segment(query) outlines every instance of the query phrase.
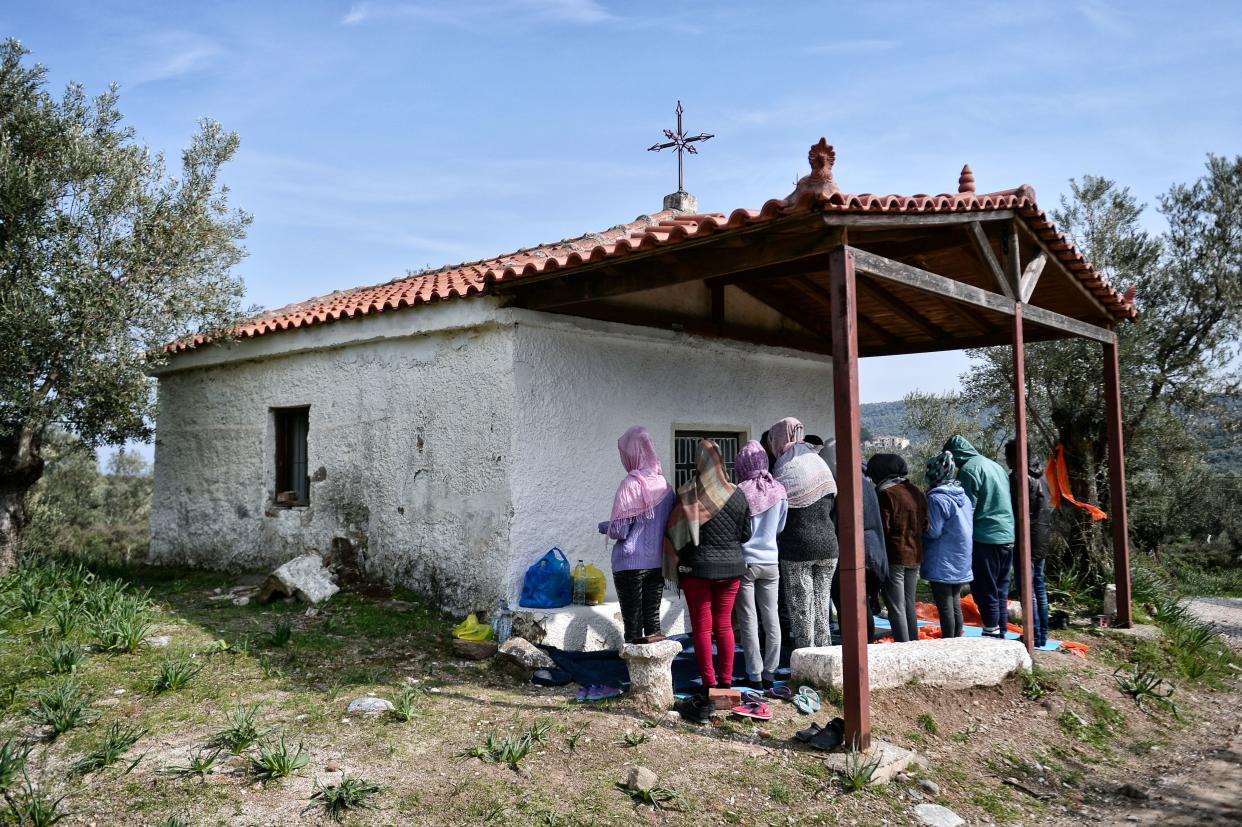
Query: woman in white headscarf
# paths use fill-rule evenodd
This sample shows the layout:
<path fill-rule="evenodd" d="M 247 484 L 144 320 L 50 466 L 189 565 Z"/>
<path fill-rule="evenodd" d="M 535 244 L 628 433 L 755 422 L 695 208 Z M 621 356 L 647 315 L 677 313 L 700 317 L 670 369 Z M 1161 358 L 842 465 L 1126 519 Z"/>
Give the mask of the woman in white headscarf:
<path fill-rule="evenodd" d="M 830 645 L 830 587 L 839 557 L 839 548 L 832 517 L 836 491 L 835 480 L 828 466 L 819 453 L 819 447 L 804 442 L 804 427 L 796 418 L 784 418 L 769 430 L 769 441 L 775 460 L 772 474 L 785 489 L 789 501 L 785 527 L 778 540 L 780 582 L 790 620 L 790 634 L 795 648 Z"/>

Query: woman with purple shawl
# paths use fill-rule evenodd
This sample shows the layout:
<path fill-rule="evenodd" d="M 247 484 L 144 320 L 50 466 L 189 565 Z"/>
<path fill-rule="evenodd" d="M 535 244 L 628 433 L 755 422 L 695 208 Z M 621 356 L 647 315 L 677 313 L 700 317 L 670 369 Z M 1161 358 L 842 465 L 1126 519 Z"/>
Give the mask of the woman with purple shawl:
<path fill-rule="evenodd" d="M 736 605 L 748 682 L 754 688 L 771 688 L 779 665 L 781 634 L 778 606 L 779 571 L 777 537 L 784 528 L 788 509 L 788 498 L 785 489 L 768 471 L 768 455 L 760 442 L 751 439 L 736 455 L 734 468 L 739 487 L 748 502 L 752 537 L 741 546 L 747 569 L 742 577 Z M 760 619 L 764 633 L 764 644 L 760 648 Z"/>
<path fill-rule="evenodd" d="M 617 541 L 612 550 L 612 568 L 624 626 L 625 643 L 651 643 L 666 639 L 661 631 L 660 611 L 664 585 L 662 566 L 664 528 L 676 499 L 675 493 L 662 473 L 661 464 L 648 430 L 641 426 L 632 426 L 618 439 L 618 447 L 622 464 L 627 473 L 617 488 L 610 521 L 599 523 L 599 531 Z"/>

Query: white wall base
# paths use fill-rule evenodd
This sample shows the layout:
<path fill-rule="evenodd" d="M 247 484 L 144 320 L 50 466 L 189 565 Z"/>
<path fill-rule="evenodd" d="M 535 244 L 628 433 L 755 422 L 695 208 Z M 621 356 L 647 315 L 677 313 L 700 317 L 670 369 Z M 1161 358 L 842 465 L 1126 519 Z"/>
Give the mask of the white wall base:
<path fill-rule="evenodd" d="M 619 650 L 623 643 L 623 626 L 619 602 L 609 602 L 593 606 L 571 605 L 559 609 L 547 610 L 517 608 L 512 612 L 513 634 L 534 643 L 571 651 L 592 651 Z M 661 604 L 662 631 L 666 635 L 688 634 L 690 628 L 683 600 L 671 601 L 666 599 Z"/>

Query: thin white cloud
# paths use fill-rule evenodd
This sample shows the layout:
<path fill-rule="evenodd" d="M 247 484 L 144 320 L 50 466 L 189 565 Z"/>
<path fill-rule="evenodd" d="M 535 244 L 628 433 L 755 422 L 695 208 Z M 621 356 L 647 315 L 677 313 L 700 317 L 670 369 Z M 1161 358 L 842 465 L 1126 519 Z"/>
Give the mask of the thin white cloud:
<path fill-rule="evenodd" d="M 852 40 L 837 41 L 811 46 L 801 50 L 807 54 L 858 55 L 890 50 L 900 45 L 899 41 L 891 39 L 864 38 Z"/>
<path fill-rule="evenodd" d="M 594 25 L 618 20 L 599 0 L 493 0 L 489 2 L 474 2 L 451 5 L 420 2 L 373 2 L 365 1 L 353 3 L 340 22 L 344 25 L 355 25 L 386 20 L 420 21 L 434 24 L 464 28 L 474 28 L 496 23 L 553 22 L 577 25 Z"/>
<path fill-rule="evenodd" d="M 207 69 L 223 51 L 216 42 L 196 34 L 185 32 L 161 32 L 146 38 L 144 42 L 135 46 L 136 51 L 144 57 L 137 65 L 136 71 L 129 81 L 134 86 L 180 78 Z"/>

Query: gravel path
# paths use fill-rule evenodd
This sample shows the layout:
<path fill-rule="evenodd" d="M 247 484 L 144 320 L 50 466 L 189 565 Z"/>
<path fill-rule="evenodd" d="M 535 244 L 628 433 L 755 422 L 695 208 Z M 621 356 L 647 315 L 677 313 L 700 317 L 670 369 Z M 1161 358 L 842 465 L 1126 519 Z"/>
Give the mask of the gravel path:
<path fill-rule="evenodd" d="M 1220 634 L 1235 648 L 1242 649 L 1242 598 L 1216 597 L 1200 597 L 1187 600 L 1187 606 L 1199 619 L 1216 625 Z"/>
<path fill-rule="evenodd" d="M 1222 693 L 1220 714 L 1214 721 L 1204 722 L 1199 734 L 1205 748 L 1186 756 L 1168 773 L 1143 782 L 1126 785 L 1127 795 L 1134 799 L 1134 805 L 1114 812 L 1097 823 L 1102 827 L 1126 827 L 1137 824 L 1153 827 L 1189 827 L 1193 825 L 1242 825 L 1242 717 L 1236 695 Z M 1242 650 L 1242 598 L 1201 597 L 1188 600 L 1187 604 L 1193 613 L 1202 620 L 1216 625 L 1220 634 L 1236 649 Z"/>

